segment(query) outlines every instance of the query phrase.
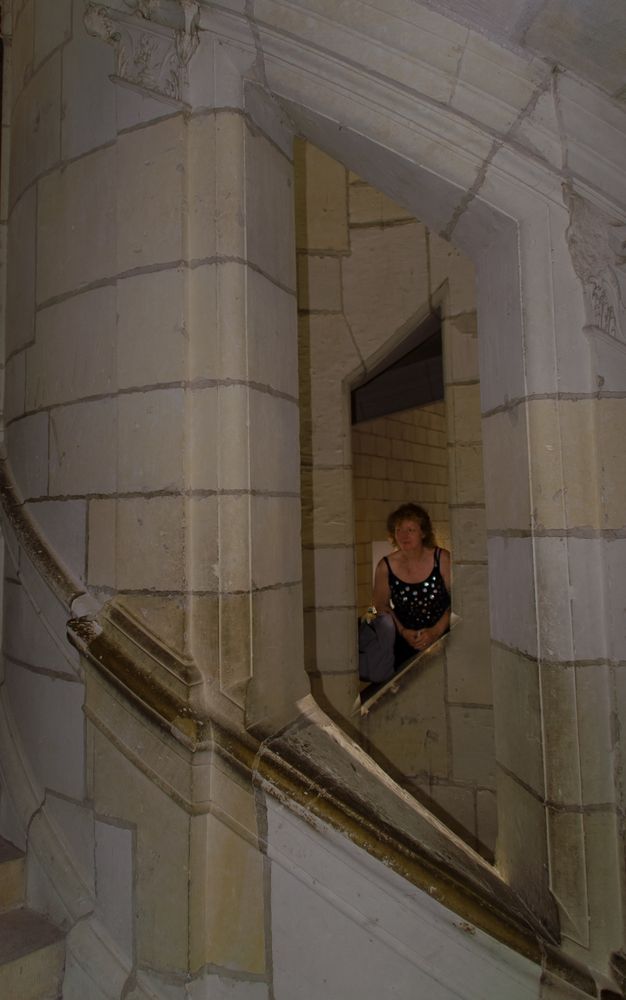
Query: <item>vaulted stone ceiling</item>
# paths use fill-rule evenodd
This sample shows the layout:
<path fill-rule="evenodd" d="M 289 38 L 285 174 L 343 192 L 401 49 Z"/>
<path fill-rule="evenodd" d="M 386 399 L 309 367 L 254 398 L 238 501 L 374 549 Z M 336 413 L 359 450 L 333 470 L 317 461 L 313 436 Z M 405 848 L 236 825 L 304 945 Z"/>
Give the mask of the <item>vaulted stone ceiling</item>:
<path fill-rule="evenodd" d="M 494 40 L 517 50 L 526 50 L 572 71 L 607 92 L 622 104 L 626 103 L 626 0 L 426 0 L 429 7 L 477 29 Z"/>

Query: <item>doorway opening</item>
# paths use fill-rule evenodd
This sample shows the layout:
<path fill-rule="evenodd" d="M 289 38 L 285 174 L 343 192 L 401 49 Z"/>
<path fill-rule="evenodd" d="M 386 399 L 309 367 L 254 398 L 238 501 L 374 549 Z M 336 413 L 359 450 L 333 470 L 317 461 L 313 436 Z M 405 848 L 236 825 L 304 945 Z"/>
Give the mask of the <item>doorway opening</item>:
<path fill-rule="evenodd" d="M 305 659 L 313 693 L 320 703 L 390 774 L 484 856 L 492 861 L 496 835 L 495 766 L 489 639 L 487 570 L 474 273 L 470 261 L 400 206 L 308 142 L 298 141 L 295 152 L 299 322 Z M 359 686 L 357 664 L 357 614 L 371 603 L 372 543 L 385 540 L 385 521 L 391 510 L 407 500 L 420 503 L 430 511 L 439 545 L 451 549 L 453 564 L 453 609 L 461 619 L 422 670 L 416 668 L 396 695 L 383 701 L 366 718 L 355 718 L 352 710 Z"/>

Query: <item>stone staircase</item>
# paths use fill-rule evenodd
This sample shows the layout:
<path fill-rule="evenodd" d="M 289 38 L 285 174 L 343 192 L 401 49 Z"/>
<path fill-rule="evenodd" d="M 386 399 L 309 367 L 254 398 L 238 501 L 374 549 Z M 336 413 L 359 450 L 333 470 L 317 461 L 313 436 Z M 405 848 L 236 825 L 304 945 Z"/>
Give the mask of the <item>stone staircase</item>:
<path fill-rule="evenodd" d="M 5 1000 L 61 1000 L 65 953 L 64 934 L 49 919 L 24 907 L 25 887 L 25 858 L 23 853 L 8 842 L 0 838 L 0 999 Z"/>

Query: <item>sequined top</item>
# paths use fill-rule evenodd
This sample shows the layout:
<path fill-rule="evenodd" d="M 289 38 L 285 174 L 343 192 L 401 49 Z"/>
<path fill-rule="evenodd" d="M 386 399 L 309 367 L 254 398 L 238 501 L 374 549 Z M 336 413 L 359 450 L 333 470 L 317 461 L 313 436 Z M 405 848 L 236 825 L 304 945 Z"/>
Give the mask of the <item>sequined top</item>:
<path fill-rule="evenodd" d="M 429 628 L 436 624 L 450 606 L 450 598 L 439 567 L 441 549 L 435 548 L 433 569 L 426 579 L 418 583 L 407 583 L 396 576 L 393 572 L 387 557 L 384 557 L 387 565 L 390 591 L 390 602 L 396 617 L 403 627 L 413 629 Z"/>

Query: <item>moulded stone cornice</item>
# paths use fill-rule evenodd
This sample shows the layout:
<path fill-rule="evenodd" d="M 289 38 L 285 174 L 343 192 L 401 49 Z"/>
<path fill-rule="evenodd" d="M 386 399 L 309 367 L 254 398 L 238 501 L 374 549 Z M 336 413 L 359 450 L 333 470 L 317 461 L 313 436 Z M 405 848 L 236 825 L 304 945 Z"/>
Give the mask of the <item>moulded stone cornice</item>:
<path fill-rule="evenodd" d="M 116 54 L 116 70 L 113 81 L 140 89 L 160 98 L 178 103 L 186 100 L 188 81 L 188 65 L 199 44 L 198 27 L 199 3 L 195 0 L 144 0 L 124 0 L 129 13 L 94 2 L 89 4 L 84 15 L 84 23 L 88 33 L 112 45 Z"/>

